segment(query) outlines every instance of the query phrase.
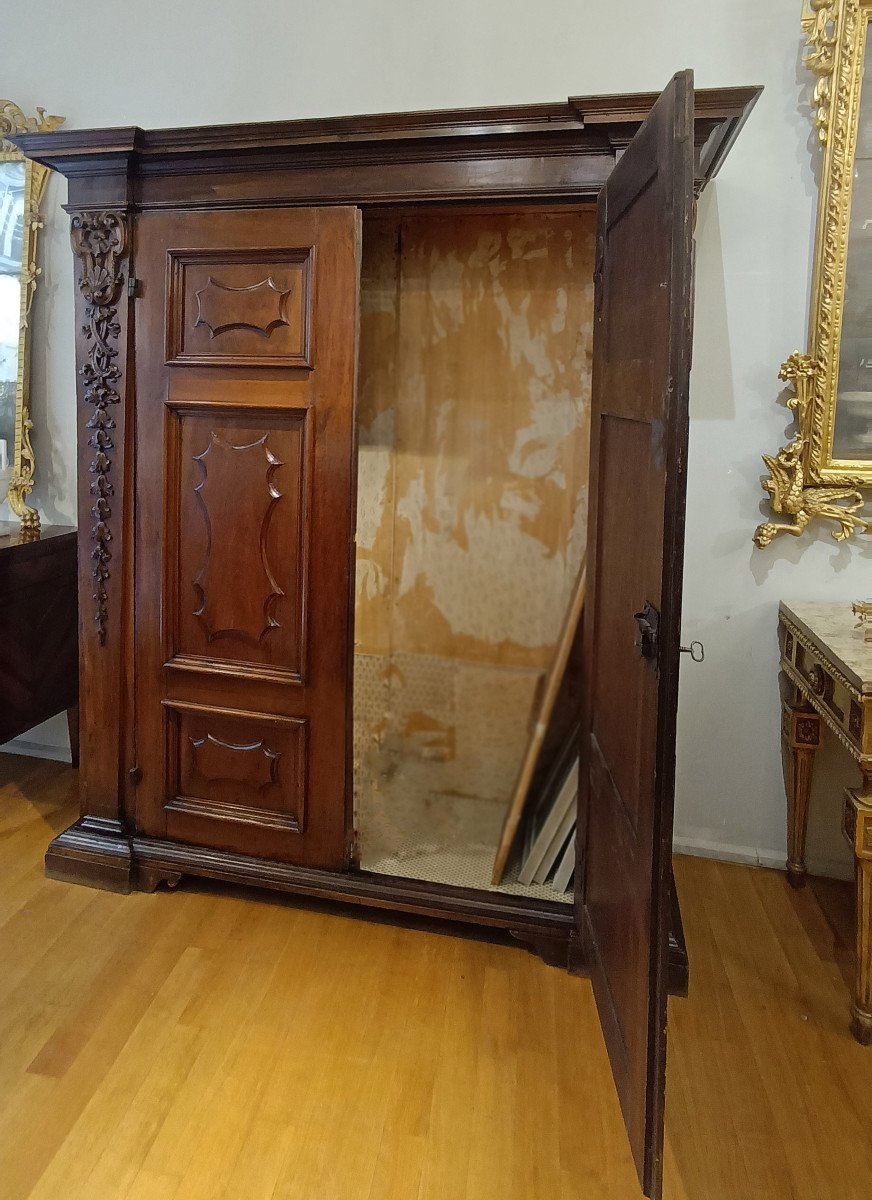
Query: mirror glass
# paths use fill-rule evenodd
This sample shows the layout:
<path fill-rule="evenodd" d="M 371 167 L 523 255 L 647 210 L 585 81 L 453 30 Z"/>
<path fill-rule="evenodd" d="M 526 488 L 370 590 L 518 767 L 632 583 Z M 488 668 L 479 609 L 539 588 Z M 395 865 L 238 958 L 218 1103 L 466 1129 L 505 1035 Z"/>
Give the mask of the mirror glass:
<path fill-rule="evenodd" d="M 849 230 L 837 392 L 833 430 L 832 459 L 872 461 L 872 48 L 867 24 L 863 79 L 861 87 Z"/>
<path fill-rule="evenodd" d="M 0 161 L 0 475 L 5 476 L 13 466 L 15 438 L 15 427 L 21 300 L 26 165 L 24 161 Z"/>

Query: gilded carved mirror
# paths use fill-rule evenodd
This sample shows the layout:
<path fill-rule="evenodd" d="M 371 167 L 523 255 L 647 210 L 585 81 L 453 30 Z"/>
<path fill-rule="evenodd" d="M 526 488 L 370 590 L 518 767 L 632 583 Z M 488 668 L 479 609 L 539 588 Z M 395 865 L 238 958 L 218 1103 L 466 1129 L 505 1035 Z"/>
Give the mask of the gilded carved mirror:
<path fill-rule="evenodd" d="M 30 435 L 32 424 L 29 411 L 30 347 L 30 314 L 40 269 L 37 262 L 37 236 L 42 224 L 39 207 L 49 173 L 48 169 L 27 160 L 9 139 L 20 133 L 46 131 L 58 127 L 64 118 L 48 116 L 39 108 L 35 118 L 29 118 L 9 100 L 0 100 L 0 499 L 6 497 L 25 530 L 39 531 L 39 514 L 26 503 L 33 486 L 34 458 Z"/>
<path fill-rule="evenodd" d="M 872 532 L 872 515 L 867 506 L 872 498 L 872 49 L 869 45 L 872 0 L 806 0 L 801 23 L 806 36 L 804 63 L 816 77 L 813 99 L 818 137 L 823 149 L 814 254 L 808 351 L 795 353 L 783 364 L 779 377 L 793 385 L 787 404 L 796 414 L 797 428 L 794 438 L 776 454 L 762 456 L 770 474 L 762 479 L 774 517 L 758 526 L 753 541 L 765 547 L 782 531 L 797 536 L 816 518 L 836 522 L 831 535 L 840 542 L 859 532 Z"/>

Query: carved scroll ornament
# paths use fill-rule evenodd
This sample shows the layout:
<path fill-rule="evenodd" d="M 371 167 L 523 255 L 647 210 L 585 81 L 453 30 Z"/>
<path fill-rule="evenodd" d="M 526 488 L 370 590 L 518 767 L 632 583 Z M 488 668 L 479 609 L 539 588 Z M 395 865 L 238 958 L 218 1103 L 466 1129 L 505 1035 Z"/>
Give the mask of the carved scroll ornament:
<path fill-rule="evenodd" d="M 208 783 L 227 783 L 243 788 L 247 787 L 257 791 L 263 791 L 278 781 L 278 767 L 282 752 L 271 749 L 263 740 L 240 744 L 228 741 L 209 733 L 199 737 L 189 736 L 195 768 Z"/>
<path fill-rule="evenodd" d="M 210 339 L 214 339 L 223 333 L 234 330 L 247 330 L 268 339 L 275 328 L 289 325 L 287 306 L 294 287 L 281 289 L 270 276 L 254 284 L 242 287 L 235 287 L 224 284 L 210 275 L 205 286 L 196 292 L 197 318 L 193 327 L 204 326 L 209 330 Z"/>
<path fill-rule="evenodd" d="M 836 523 L 831 536 L 840 543 L 860 531 L 872 532 L 872 524 L 858 514 L 869 498 L 863 491 L 872 485 L 872 471 L 868 460 L 838 460 L 833 453 L 833 435 L 838 394 L 839 350 L 844 305 L 851 196 L 866 38 L 872 0 L 804 0 L 802 27 L 805 34 L 804 64 L 816 79 L 812 100 L 817 137 L 823 149 L 817 219 L 808 352 L 793 354 L 781 367 L 779 378 L 793 383 L 795 394 L 786 401 L 797 417 L 797 430 L 792 440 L 775 454 L 762 456 L 769 474 L 761 479 L 762 488 L 769 493 L 772 512 L 790 519 L 770 520 L 758 525 L 753 542 L 764 548 L 781 532 L 799 536 L 812 521 L 819 518 Z"/>
<path fill-rule="evenodd" d="M 110 577 L 111 505 L 114 489 L 111 474 L 116 424 L 112 411 L 121 401 L 120 384 L 122 373 L 118 361 L 121 326 L 118 317 L 118 304 L 124 277 L 122 265 L 127 246 L 127 231 L 124 215 L 111 210 L 74 214 L 71 225 L 71 241 L 80 269 L 78 287 L 85 300 L 85 320 L 82 331 L 89 344 L 87 360 L 80 368 L 83 401 L 93 409 L 86 426 L 89 431 L 88 444 L 94 452 L 88 470 L 92 477 L 89 490 L 95 501 L 91 511 L 94 521 L 91 534 L 93 543 L 91 572 L 94 582 L 95 619 L 100 644 L 105 645 L 108 616 L 107 581 Z"/>
<path fill-rule="evenodd" d="M 0 103 L 0 153 L 7 153 L 16 157 L 23 157 L 15 146 L 9 139 L 21 133 L 40 132 L 49 132 L 59 127 L 64 121 L 64 117 L 47 114 L 44 108 L 36 107 L 37 117 L 27 117 L 19 106 L 4 98 Z"/>
<path fill-rule="evenodd" d="M 808 0 L 808 5 L 802 14 L 801 25 L 806 37 L 803 61 L 807 69 L 817 76 L 812 102 L 815 110 L 815 121 L 820 142 L 826 145 L 830 121 L 831 81 L 835 64 L 837 42 L 836 38 L 837 0 Z"/>
<path fill-rule="evenodd" d="M 849 538 L 855 530 L 868 528 L 867 523 L 856 514 L 864 507 L 864 494 L 848 479 L 842 486 L 807 486 L 805 459 L 812 433 L 811 426 L 814 410 L 812 393 L 817 372 L 814 361 L 808 356 L 796 353 L 782 365 L 779 378 L 794 384 L 794 395 L 787 400 L 787 405 L 796 413 L 798 429 L 795 437 L 774 456 L 762 455 L 770 475 L 761 480 L 762 488 L 769 493 L 771 507 L 774 513 L 790 517 L 789 521 L 768 521 L 758 525 L 753 540 L 760 549 L 769 545 L 776 535 L 785 532 L 798 537 L 813 519 L 822 518 L 837 522 L 832 535 L 838 542 Z"/>
<path fill-rule="evenodd" d="M 19 278 L 20 290 L 18 347 L 15 357 L 15 392 L 13 445 L 12 449 L 13 469 L 8 484 L 8 503 L 20 522 L 24 537 L 38 537 L 40 525 L 38 511 L 26 502 L 33 489 L 36 465 L 31 436 L 33 424 L 30 414 L 31 309 L 42 270 L 38 263 L 38 236 L 43 227 L 40 206 L 50 172 L 48 168 L 25 158 L 11 139 L 20 134 L 49 132 L 64 123 L 62 117 L 47 114 L 43 108 L 37 108 L 37 117 L 28 117 L 13 101 L 0 99 L 0 163 L 21 163 L 22 208 L 19 212 L 22 233 L 20 255 L 16 254 L 17 269 L 11 273 Z M 10 274 L 8 261 L 3 274 Z"/>

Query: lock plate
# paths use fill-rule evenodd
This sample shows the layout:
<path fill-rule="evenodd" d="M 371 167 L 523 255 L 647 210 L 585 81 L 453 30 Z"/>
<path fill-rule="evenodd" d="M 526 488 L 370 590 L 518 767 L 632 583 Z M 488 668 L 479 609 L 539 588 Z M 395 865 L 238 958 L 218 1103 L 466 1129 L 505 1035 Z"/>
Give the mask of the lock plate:
<path fill-rule="evenodd" d="M 641 656 L 647 661 L 656 663 L 659 653 L 659 632 L 660 616 L 659 611 L 647 600 L 642 610 L 634 614 L 639 630 L 639 638 L 636 643 L 640 650 Z"/>

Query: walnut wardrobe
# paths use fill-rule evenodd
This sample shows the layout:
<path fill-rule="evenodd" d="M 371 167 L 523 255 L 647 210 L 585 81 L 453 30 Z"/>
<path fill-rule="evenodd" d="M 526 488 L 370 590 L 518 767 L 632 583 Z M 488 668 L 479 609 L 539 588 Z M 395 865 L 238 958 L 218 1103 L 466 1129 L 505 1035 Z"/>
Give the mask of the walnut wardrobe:
<path fill-rule="evenodd" d="M 573 98 L 562 104 L 152 131 L 135 128 L 55 132 L 18 138 L 26 154 L 67 176 L 77 288 L 81 734 L 81 820 L 51 843 L 45 863 L 52 877 L 125 891 L 196 875 L 508 929 L 555 961 L 590 972 L 640 1182 L 650 1196 L 661 1191 L 666 1010 L 672 922 L 671 843 L 691 329 L 693 196 L 715 174 L 759 92 L 754 87 L 695 92 L 685 71 L 661 95 Z M 574 895 L 550 898 L 513 880 L 495 889 L 481 865 L 529 711 L 586 540 L 588 590 L 580 649 L 579 855 Z"/>

